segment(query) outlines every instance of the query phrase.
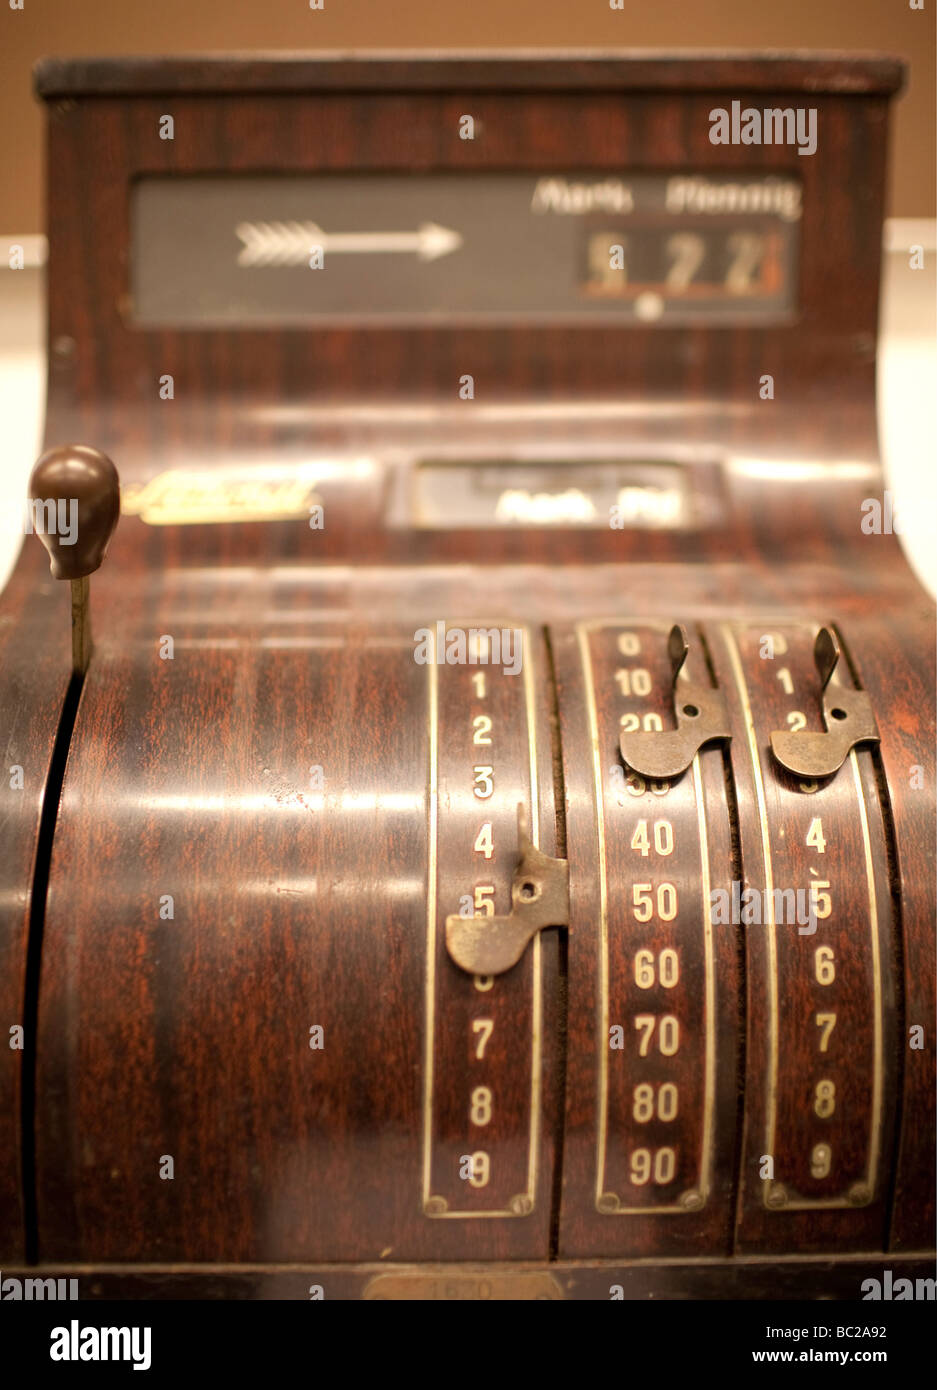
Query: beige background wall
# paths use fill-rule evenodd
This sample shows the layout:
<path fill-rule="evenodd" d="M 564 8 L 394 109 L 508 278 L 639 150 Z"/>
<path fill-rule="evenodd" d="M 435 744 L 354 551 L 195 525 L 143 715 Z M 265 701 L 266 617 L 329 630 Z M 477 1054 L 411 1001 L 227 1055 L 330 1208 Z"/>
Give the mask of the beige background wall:
<path fill-rule="evenodd" d="M 935 180 L 935 0 L 625 0 L 624 10 L 612 11 L 607 0 L 324 0 L 323 10 L 309 10 L 308 0 L 12 0 L 23 9 L 10 9 L 10 0 L 0 0 L 0 234 L 43 232 L 41 112 L 32 95 L 31 67 L 43 55 L 162 53 L 233 50 L 532 47 L 620 47 L 878 50 L 902 56 L 911 62 L 910 86 L 898 104 L 892 135 L 890 216 L 933 216 Z"/>

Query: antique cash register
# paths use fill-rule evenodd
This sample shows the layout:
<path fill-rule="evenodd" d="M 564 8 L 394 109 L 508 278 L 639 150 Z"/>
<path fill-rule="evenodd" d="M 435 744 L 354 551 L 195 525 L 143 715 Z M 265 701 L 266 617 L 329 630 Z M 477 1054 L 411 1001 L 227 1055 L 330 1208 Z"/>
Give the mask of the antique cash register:
<path fill-rule="evenodd" d="M 82 1272 L 82 1296 L 421 1298 L 860 1297 L 865 1278 L 931 1273 L 934 1217 L 934 612 L 889 527 L 876 435 L 875 358 L 888 106 L 904 75 L 887 57 L 622 54 L 48 60 L 36 72 L 48 122 L 49 376 L 46 455 L 33 480 L 30 535 L 0 605 L 0 731 L 3 747 L 0 931 L 0 1267 Z"/>

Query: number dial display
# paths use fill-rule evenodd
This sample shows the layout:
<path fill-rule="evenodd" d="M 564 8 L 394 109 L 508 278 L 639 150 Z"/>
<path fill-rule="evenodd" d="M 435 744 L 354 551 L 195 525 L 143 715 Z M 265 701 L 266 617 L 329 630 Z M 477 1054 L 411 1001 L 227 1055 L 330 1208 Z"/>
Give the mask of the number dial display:
<path fill-rule="evenodd" d="M 581 170 L 549 175 L 463 170 L 459 172 L 353 173 L 273 176 L 145 177 L 134 184 L 132 197 L 133 241 L 131 302 L 137 321 L 149 326 L 189 327 L 380 322 L 395 324 L 534 321 L 539 323 L 782 322 L 794 313 L 802 196 L 799 180 L 768 174 L 639 174 L 624 170 L 598 179 Z"/>
<path fill-rule="evenodd" d="M 508 1237 L 515 1250 L 541 1251 L 549 1220 L 549 1161 L 544 1156 L 553 1136 L 543 1120 L 550 1046 L 556 1030 L 543 989 L 545 949 L 555 966 L 557 943 L 535 939 L 515 968 L 498 978 L 467 975 L 450 960 L 445 945 L 446 915 L 489 916 L 510 911 L 512 874 L 517 860 L 517 802 L 530 807 L 531 838 L 553 850 L 555 828 L 549 750 L 549 721 L 540 644 L 525 629 L 521 671 L 509 675 L 483 638 L 472 645 L 471 629 L 503 631 L 505 624 L 476 621 L 457 625 L 469 633 L 468 664 L 428 664 L 430 691 L 429 884 L 427 934 L 424 1149 L 422 1207 L 425 1216 L 438 1219 L 500 1218 L 510 1222 L 523 1218 L 519 1234 Z"/>
<path fill-rule="evenodd" d="M 726 888 L 733 873 L 722 751 L 706 748 L 684 775 L 670 783 L 651 783 L 622 766 L 617 751 L 621 728 L 651 731 L 674 727 L 667 639 L 670 623 L 599 623 L 583 625 L 557 642 L 564 748 L 592 747 L 591 761 L 570 758 L 566 766 L 567 802 L 579 810 L 568 822 L 571 910 L 569 956 L 570 1036 L 565 1195 L 561 1224 L 562 1252 L 723 1249 L 731 1228 L 729 1183 L 734 1126 L 737 967 L 736 940 L 726 932 L 718 939 L 708 923 L 710 885 Z M 690 653 L 688 675 L 696 681 L 709 679 L 698 655 Z M 600 865 L 598 890 L 591 864 Z"/>
<path fill-rule="evenodd" d="M 778 313 L 785 305 L 785 292 L 790 286 L 793 245 L 789 227 L 764 219 L 733 220 L 712 217 L 707 221 L 687 220 L 676 230 L 664 221 L 646 219 L 588 228 L 583 293 L 602 301 L 638 301 L 637 313 L 657 317 L 692 304 L 715 314 L 731 314 L 733 307 L 772 306 Z"/>
<path fill-rule="evenodd" d="M 885 1187 L 894 1121 L 894 1016 L 885 1002 L 893 998 L 893 928 L 882 817 L 871 752 L 855 750 L 837 774 L 823 783 L 801 781 L 778 767 L 769 750 L 772 729 L 823 730 L 812 647 L 817 627 L 803 623 L 782 625 L 723 625 L 719 632 L 717 668 L 732 685 L 733 743 L 746 878 L 765 906 L 754 923 L 742 918 L 749 978 L 748 1069 L 746 1088 L 746 1144 L 741 1173 L 740 1248 L 862 1248 L 881 1234 L 885 1217 Z"/>

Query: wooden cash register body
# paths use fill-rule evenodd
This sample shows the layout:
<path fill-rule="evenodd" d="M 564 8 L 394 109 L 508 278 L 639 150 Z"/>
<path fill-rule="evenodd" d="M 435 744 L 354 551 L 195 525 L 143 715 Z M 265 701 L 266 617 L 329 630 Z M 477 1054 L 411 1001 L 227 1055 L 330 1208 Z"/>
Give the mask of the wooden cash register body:
<path fill-rule="evenodd" d="M 37 72 L 48 120 L 49 346 L 48 444 L 80 439 L 107 452 L 119 466 L 126 510 L 92 590 L 95 649 L 81 689 L 70 683 L 66 596 L 31 537 L 0 604 L 0 734 L 24 788 L 0 792 L 0 1019 L 27 1032 L 0 1065 L 0 1262 L 84 1269 L 83 1295 L 283 1296 L 462 1297 L 755 1296 L 857 1296 L 866 1271 L 925 1271 L 934 1230 L 934 611 L 892 535 L 866 533 L 867 500 L 885 498 L 876 434 L 875 359 L 888 105 L 903 76 L 891 59 L 624 55 L 48 60 Z M 604 178 L 673 173 L 798 179 L 803 191 L 793 309 L 766 321 L 387 321 L 148 326 L 134 301 L 133 191 L 138 180 L 236 176 L 518 174 Z M 611 463 L 643 496 L 675 484 L 676 523 L 463 525 L 422 488 L 446 464 L 459 488 L 523 461 L 549 489 Z M 536 843 L 570 864 L 569 928 L 544 930 L 509 974 L 475 982 L 446 955 L 444 917 L 490 897 L 508 912 L 519 800 L 531 810 Z M 733 732 L 662 793 L 618 768 L 621 727 L 674 727 L 666 632 L 675 621 L 688 628 L 690 675 L 724 692 Z M 881 741 L 857 747 L 834 778 L 805 791 L 771 759 L 773 729 L 823 729 L 812 639 L 828 623 L 844 650 L 837 679 L 869 693 Z M 732 104 L 817 110 L 818 147 L 711 144 L 710 110 Z M 524 631 L 524 671 L 414 661 L 414 633 L 446 626 Z M 761 891 L 801 887 L 824 914 L 812 936 L 789 924 L 709 922 L 712 892 L 735 884 Z M 250 515 L 238 485 L 284 486 L 291 473 L 312 483 L 292 516 Z M 491 825 L 492 856 L 474 849 L 481 825 Z"/>

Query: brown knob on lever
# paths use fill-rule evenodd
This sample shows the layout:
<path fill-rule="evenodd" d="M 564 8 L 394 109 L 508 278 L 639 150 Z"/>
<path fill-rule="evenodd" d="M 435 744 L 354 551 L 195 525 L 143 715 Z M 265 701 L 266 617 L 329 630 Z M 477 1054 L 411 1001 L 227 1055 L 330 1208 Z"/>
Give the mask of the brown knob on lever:
<path fill-rule="evenodd" d="M 120 507 L 119 478 L 113 462 L 100 451 L 85 445 L 65 445 L 47 451 L 36 464 L 30 477 L 29 492 L 33 525 L 50 557 L 52 575 L 57 579 L 72 581 L 72 649 L 74 670 L 86 671 L 91 650 L 88 576 L 100 567 L 118 519 Z"/>

